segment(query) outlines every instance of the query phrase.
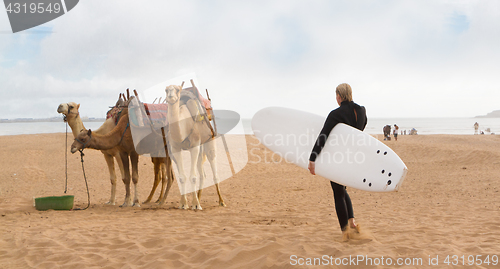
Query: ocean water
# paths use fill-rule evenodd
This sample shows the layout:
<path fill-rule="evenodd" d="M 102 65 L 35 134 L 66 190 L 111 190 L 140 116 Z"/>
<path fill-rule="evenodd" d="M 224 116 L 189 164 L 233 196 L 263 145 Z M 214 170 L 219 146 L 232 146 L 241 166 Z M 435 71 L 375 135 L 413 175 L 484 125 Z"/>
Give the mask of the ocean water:
<path fill-rule="evenodd" d="M 369 118 L 365 131 L 370 134 L 383 134 L 382 130 L 383 126 L 397 124 L 402 131 L 407 130 L 407 132 L 413 128 L 417 129 L 418 133 L 422 135 L 431 134 L 449 134 L 474 135 L 474 123 L 478 121 L 480 130 L 484 130 L 486 135 L 491 133 L 485 131 L 489 128 L 492 133 L 500 134 L 500 118 Z M 49 133 L 64 133 L 66 129 L 66 123 L 62 122 L 29 122 L 7 123 L 0 123 L 0 136 L 11 135 Z M 230 133 L 243 134 L 253 134 L 251 127 L 251 119 L 242 119 L 239 128 L 234 129 Z M 84 122 L 85 127 L 91 129 L 98 129 L 102 124 L 102 122 Z M 68 125 L 68 132 L 71 132 L 71 130 Z M 219 129 L 224 127 L 219 126 Z"/>
<path fill-rule="evenodd" d="M 11 135 L 31 134 L 50 133 L 64 133 L 66 130 L 66 123 L 61 120 L 61 122 L 22 122 L 4 123 L 0 123 L 0 136 Z M 104 122 L 84 122 L 85 128 L 94 130 L 99 128 Z M 68 125 L 68 132 L 71 133 L 71 129 Z"/>

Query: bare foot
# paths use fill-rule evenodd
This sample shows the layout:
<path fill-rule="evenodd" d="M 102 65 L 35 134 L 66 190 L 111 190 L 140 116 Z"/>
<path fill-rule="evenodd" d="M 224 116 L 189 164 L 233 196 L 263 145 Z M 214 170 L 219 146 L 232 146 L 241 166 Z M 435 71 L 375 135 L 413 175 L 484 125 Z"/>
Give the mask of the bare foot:
<path fill-rule="evenodd" d="M 356 224 L 354 228 L 351 229 L 353 229 L 358 233 L 360 233 L 360 225 L 358 224 Z"/>
<path fill-rule="evenodd" d="M 349 226 L 351 229 L 355 229 L 357 233 L 358 232 L 359 234 L 360 228 L 358 224 L 357 225 L 354 218 L 352 218 L 348 220 L 349 224 Z"/>

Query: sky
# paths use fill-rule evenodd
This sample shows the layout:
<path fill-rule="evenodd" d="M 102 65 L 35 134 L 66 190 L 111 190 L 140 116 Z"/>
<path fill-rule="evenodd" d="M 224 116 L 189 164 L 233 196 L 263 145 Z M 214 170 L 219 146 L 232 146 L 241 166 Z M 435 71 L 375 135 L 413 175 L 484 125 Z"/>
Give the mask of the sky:
<path fill-rule="evenodd" d="M 136 89 L 145 102 L 152 102 L 151 87 L 159 88 L 158 97 L 164 96 L 163 87 L 193 77 L 200 91 L 208 88 L 214 109 L 236 110 L 243 118 L 250 118 L 260 109 L 271 106 L 289 107 L 323 115 L 336 108 L 335 89 L 338 84 L 348 83 L 352 86 L 354 101 L 366 107 L 368 118 L 443 117 L 472 117 L 500 109 L 500 1 L 493 0 L 471 1 L 418 0 L 392 1 L 342 1 L 330 0 L 294 1 L 219 1 L 209 0 L 178 1 L 84 0 L 66 14 L 52 21 L 28 30 L 13 34 L 6 12 L 0 10 L 0 119 L 58 117 L 56 110 L 60 103 L 73 102 L 80 103 L 80 115 L 90 117 L 104 117 L 107 110 L 127 88 Z"/>

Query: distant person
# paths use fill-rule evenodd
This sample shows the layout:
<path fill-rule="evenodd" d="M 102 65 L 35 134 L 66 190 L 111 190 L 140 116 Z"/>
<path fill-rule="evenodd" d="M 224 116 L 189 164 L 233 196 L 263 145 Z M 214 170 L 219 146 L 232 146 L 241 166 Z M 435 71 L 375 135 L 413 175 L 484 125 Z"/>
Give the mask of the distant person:
<path fill-rule="evenodd" d="M 330 112 L 316 141 L 310 155 L 308 168 L 311 174 L 315 175 L 315 163 L 316 159 L 322 150 L 332 129 L 339 123 L 344 123 L 362 131 L 365 129 L 367 122 L 366 111 L 364 107 L 353 102 L 352 94 L 352 90 L 349 84 L 344 83 L 337 86 L 336 91 L 336 99 L 337 103 L 340 107 Z M 333 190 L 336 212 L 344 240 L 349 239 L 348 228 L 355 228 L 359 233 L 359 227 L 355 222 L 351 200 L 347 192 L 346 187 L 337 183 L 330 181 L 331 186 Z"/>
<path fill-rule="evenodd" d="M 390 138 L 391 126 L 389 125 L 387 125 L 383 127 L 384 138 L 384 142 L 386 140 L 390 140 Z"/>
<path fill-rule="evenodd" d="M 399 130 L 399 128 L 395 123 L 394 125 L 394 129 L 393 133 L 395 141 L 397 141 L 398 134 Z"/>
<path fill-rule="evenodd" d="M 477 135 L 478 134 L 479 126 L 478 122 L 475 122 L 474 127 L 475 131 L 474 135 Z"/>

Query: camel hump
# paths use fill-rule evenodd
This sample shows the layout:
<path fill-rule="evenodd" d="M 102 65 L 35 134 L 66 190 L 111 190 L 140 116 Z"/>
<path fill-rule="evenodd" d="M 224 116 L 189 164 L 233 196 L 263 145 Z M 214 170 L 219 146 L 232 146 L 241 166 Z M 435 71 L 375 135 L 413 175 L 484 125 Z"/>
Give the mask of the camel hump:
<path fill-rule="evenodd" d="M 205 110 L 210 110 L 211 108 L 211 104 L 210 100 L 207 99 L 202 96 L 196 87 L 192 87 L 188 88 L 184 88 L 181 92 L 180 96 L 181 100 L 181 106 L 183 103 L 182 99 L 184 99 L 184 104 L 190 99 L 194 99 L 198 101 Z"/>
<path fill-rule="evenodd" d="M 212 139 L 216 135 L 214 130 L 209 121 L 211 120 L 212 114 L 207 112 L 212 110 L 210 101 L 206 99 L 201 95 L 196 87 L 189 87 L 191 88 L 186 88 L 181 91 L 179 104 L 180 106 L 185 105 L 188 109 L 192 117 L 195 122 L 204 122 L 210 131 L 212 135 L 211 134 Z"/>
<path fill-rule="evenodd" d="M 180 98 L 180 105 L 184 105 L 190 100 L 195 100 L 199 102 L 199 98 L 194 93 L 191 89 L 192 88 L 186 88 L 188 89 L 183 89 L 183 91 L 181 91 Z"/>
<path fill-rule="evenodd" d="M 204 105 L 204 104 L 200 98 L 203 98 L 195 87 L 190 87 L 192 88 L 187 88 L 182 90 L 180 96 L 180 101 L 179 106 L 185 105 L 187 106 L 189 111 L 191 115 L 194 119 L 199 119 L 196 121 L 200 121 L 207 113 L 206 109 Z"/>

